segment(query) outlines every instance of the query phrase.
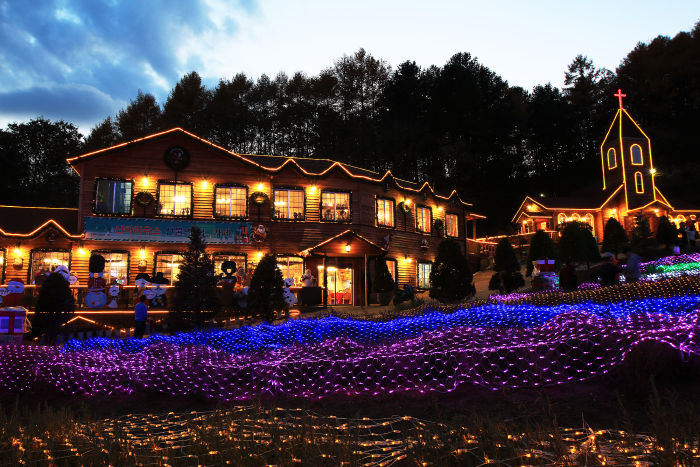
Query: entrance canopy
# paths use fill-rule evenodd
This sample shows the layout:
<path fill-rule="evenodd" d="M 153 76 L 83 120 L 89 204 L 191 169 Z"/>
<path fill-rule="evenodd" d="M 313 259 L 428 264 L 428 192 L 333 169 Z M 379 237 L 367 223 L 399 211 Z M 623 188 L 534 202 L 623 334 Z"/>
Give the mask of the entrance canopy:
<path fill-rule="evenodd" d="M 316 255 L 338 257 L 355 257 L 374 256 L 384 254 L 385 250 L 369 240 L 357 234 L 353 230 L 348 230 L 326 240 L 315 246 L 302 251 L 301 254 L 304 256 Z"/>

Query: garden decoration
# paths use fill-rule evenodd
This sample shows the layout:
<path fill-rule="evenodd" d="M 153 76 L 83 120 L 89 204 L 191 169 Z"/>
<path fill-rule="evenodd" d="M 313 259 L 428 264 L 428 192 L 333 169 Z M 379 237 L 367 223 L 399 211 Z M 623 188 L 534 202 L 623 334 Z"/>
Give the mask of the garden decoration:
<path fill-rule="evenodd" d="M 302 284 L 307 287 L 313 286 L 313 281 L 314 283 L 315 278 L 311 273 L 311 269 L 306 269 L 304 274 L 302 275 L 301 280 Z"/>
<path fill-rule="evenodd" d="M 429 247 L 428 241 L 424 239 L 420 241 L 420 248 L 423 255 L 427 255 Z"/>
<path fill-rule="evenodd" d="M 294 285 L 294 278 L 288 278 L 284 280 L 284 286 L 283 295 L 285 303 L 289 307 L 293 306 L 297 299 L 293 292 L 289 289 Z"/>
<path fill-rule="evenodd" d="M 437 218 L 434 222 L 434 226 L 436 230 L 441 231 L 444 227 L 444 222 L 441 218 Z"/>
<path fill-rule="evenodd" d="M 109 287 L 108 292 L 110 296 L 112 299 L 108 305 L 106 305 L 110 308 L 117 308 L 118 306 L 117 300 L 116 297 L 118 297 L 120 293 L 120 288 L 118 284 L 114 284 Z"/>
<path fill-rule="evenodd" d="M 163 272 L 159 271 L 154 277 L 150 279 L 151 286 L 156 286 L 146 292 L 146 297 L 151 300 L 150 305 L 154 307 L 160 307 L 162 308 L 167 306 L 167 299 L 165 295 L 166 291 L 166 285 L 170 284 L 170 280 L 164 277 Z"/>
<path fill-rule="evenodd" d="M 235 284 L 237 283 L 237 279 L 234 273 L 236 270 L 236 263 L 233 261 L 227 260 L 223 261 L 220 267 L 222 273 L 218 275 L 219 280 Z"/>
<path fill-rule="evenodd" d="M 260 225 L 252 231 L 252 235 L 253 241 L 259 243 L 264 241 L 267 235 L 267 231 L 263 225 Z"/>
<path fill-rule="evenodd" d="M 107 298 L 104 292 L 106 282 L 103 276 L 105 265 L 105 258 L 98 254 L 90 256 L 89 263 L 89 267 L 88 292 L 85 297 L 85 304 L 91 308 L 100 308 L 106 306 Z"/>
<path fill-rule="evenodd" d="M 388 250 L 393 239 L 393 234 L 388 234 L 383 237 L 383 248 L 386 250 Z"/>

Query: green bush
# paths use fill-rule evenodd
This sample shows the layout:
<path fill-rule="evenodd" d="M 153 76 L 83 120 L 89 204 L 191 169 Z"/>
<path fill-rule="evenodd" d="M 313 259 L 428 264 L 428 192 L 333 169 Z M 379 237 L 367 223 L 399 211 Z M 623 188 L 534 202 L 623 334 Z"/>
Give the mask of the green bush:
<path fill-rule="evenodd" d="M 254 272 L 246 298 L 247 304 L 247 310 L 250 310 L 255 316 L 264 318 L 268 323 L 273 323 L 275 312 L 288 309 L 284 297 L 284 284 L 281 270 L 277 266 L 276 258 L 266 253 L 258 264 Z"/>
<path fill-rule="evenodd" d="M 451 240 L 444 240 L 439 245 L 437 254 L 430 275 L 430 280 L 431 286 L 429 292 L 430 297 L 444 303 L 462 300 L 471 295 L 475 295 L 475 289 L 472 283 L 473 276 L 471 272 L 467 258 L 462 252 L 460 245 Z"/>
<path fill-rule="evenodd" d="M 498 290 L 502 293 L 509 293 L 523 287 L 525 283 L 516 254 L 508 238 L 503 238 L 497 245 L 494 258 L 494 271 L 496 271 L 492 276 L 489 282 L 489 290 Z"/>
<path fill-rule="evenodd" d="M 58 334 L 61 326 L 70 319 L 76 307 L 76 303 L 68 282 L 60 273 L 53 273 L 48 276 L 39 289 L 39 295 L 36 303 L 34 319 L 32 325 L 33 333 L 37 335 L 45 334 L 51 342 Z"/>

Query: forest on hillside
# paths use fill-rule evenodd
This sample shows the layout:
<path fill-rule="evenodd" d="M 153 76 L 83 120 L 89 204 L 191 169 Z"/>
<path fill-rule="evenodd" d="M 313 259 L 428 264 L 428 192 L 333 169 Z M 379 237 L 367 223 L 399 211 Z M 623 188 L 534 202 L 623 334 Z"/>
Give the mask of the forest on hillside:
<path fill-rule="evenodd" d="M 651 138 L 657 172 L 657 184 L 667 195 L 700 204 L 695 136 L 700 126 L 700 22 L 691 31 L 638 43 L 614 71 L 596 67 L 588 57 L 578 54 L 566 68 L 563 90 L 546 83 L 527 90 L 508 83 L 468 53 L 457 53 L 444 65 L 424 68 L 411 60 L 394 66 L 362 49 L 338 59 L 315 77 L 304 73 L 263 75 L 255 81 L 242 72 L 209 88 L 195 70 L 185 75 L 172 89 L 166 101 L 160 104 L 153 95 L 139 91 L 126 107 L 95 126 L 84 138 L 70 122 L 39 119 L 9 125 L 0 132 L 0 160 L 6 169 L 0 172 L 2 204 L 45 206 L 77 206 L 77 175 L 65 164 L 65 158 L 138 138 L 167 128 L 181 127 L 234 152 L 331 159 L 380 172 L 390 169 L 397 178 L 428 182 L 440 193 L 457 189 L 462 198 L 474 204 L 474 211 L 488 216 L 479 233 L 494 233 L 505 228 L 525 195 L 563 196 L 600 178 L 600 146 L 619 103 L 613 95 L 620 87 L 626 95 L 625 107 Z M 46 186 L 56 187 L 47 197 Z"/>

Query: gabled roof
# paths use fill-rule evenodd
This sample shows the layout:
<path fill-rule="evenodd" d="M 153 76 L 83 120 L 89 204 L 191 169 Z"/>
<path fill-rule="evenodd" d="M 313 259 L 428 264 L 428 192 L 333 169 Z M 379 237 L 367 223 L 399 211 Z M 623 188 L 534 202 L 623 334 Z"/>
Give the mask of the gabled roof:
<path fill-rule="evenodd" d="M 368 254 L 373 255 L 380 255 L 387 251 L 373 242 L 363 237 L 351 230 L 347 230 L 343 232 L 301 252 L 303 256 L 322 253 L 333 256 L 340 255 L 351 257 L 358 255 L 358 245 L 360 248 L 360 255 Z M 346 245 L 350 245 L 351 251 L 346 253 L 345 249 Z"/>
<path fill-rule="evenodd" d="M 79 238 L 78 227 L 78 209 L 65 208 L 26 207 L 12 206 L 0 206 L 0 235 L 8 237 L 34 238 L 52 227 L 61 234 L 69 238 Z"/>
<path fill-rule="evenodd" d="M 288 168 L 294 169 L 304 176 L 323 178 L 330 175 L 336 171 L 352 179 L 362 179 L 374 183 L 380 183 L 393 182 L 399 189 L 417 192 L 429 192 L 436 198 L 447 200 L 455 199 L 465 206 L 472 206 L 472 204 L 462 201 L 455 189 L 447 195 L 442 195 L 435 192 L 428 182 L 418 183 L 404 180 L 394 177 L 390 170 L 383 174 L 326 159 L 297 158 L 282 156 L 258 155 L 246 155 L 235 153 L 180 128 L 174 128 L 156 134 L 147 136 L 130 142 L 123 143 L 104 149 L 67 159 L 68 163 L 77 171 L 81 163 L 111 154 L 120 153 L 133 148 L 177 135 L 184 137 L 213 151 L 225 157 L 256 168 L 269 174 L 274 175 Z"/>

